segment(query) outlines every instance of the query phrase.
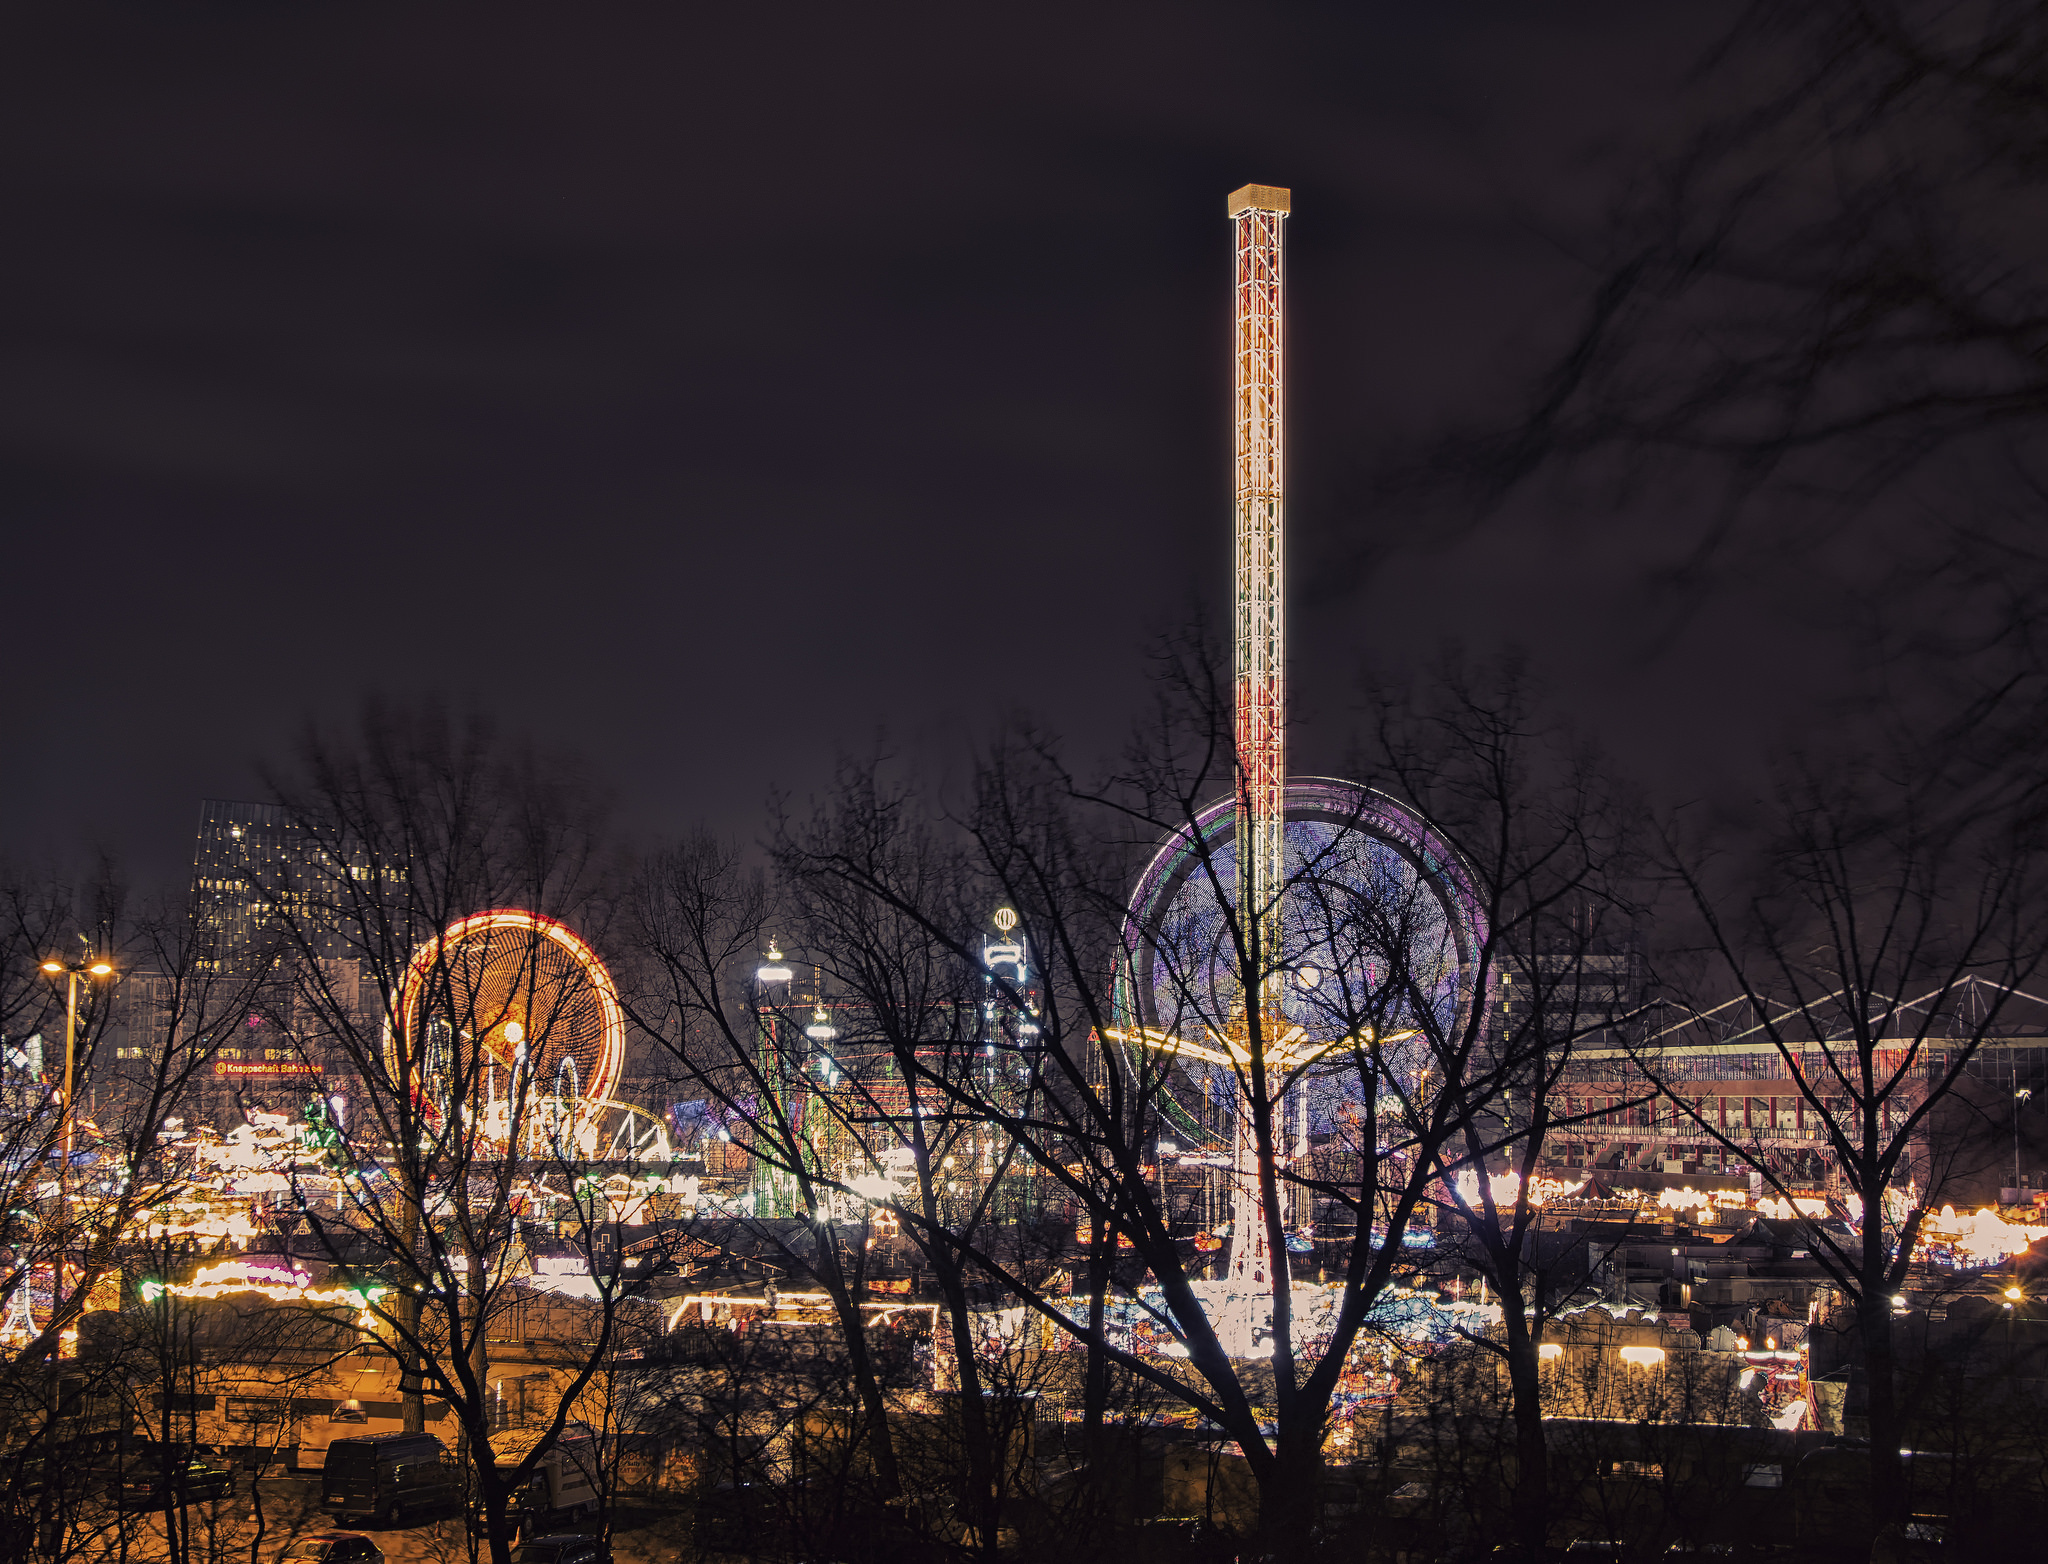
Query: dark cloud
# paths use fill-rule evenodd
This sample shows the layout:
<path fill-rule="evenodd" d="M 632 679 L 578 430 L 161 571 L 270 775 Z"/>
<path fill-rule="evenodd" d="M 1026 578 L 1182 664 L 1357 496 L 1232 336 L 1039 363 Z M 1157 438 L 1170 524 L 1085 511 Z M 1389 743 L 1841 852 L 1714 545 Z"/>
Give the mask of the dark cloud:
<path fill-rule="evenodd" d="M 1713 18 L 1628 7 L 758 8 L 709 22 L 680 8 L 44 5 L 8 24 L 0 118 L 9 235 L 0 264 L 0 450 L 9 519 L 17 740 L 5 772 L 6 841 L 17 850 L 101 840 L 159 873 L 182 863 L 200 796 L 238 793 L 305 719 L 345 717 L 368 690 L 473 696 L 542 739 L 582 751 L 640 829 L 708 820 L 748 830 L 769 785 L 810 786 L 835 748 L 889 725 L 909 744 L 953 745 L 998 711 L 1025 706 L 1091 745 L 1121 731 L 1148 629 L 1223 598 L 1227 565 L 1227 191 L 1248 179 L 1292 184 L 1292 461 L 1304 755 L 1337 752 L 1355 670 L 1399 664 L 1446 636 L 1534 641 L 1589 712 L 1653 750 L 1694 720 L 1733 712 L 1776 654 L 1684 651 L 1647 670 L 1640 562 L 1658 551 L 1659 517 L 1537 518 L 1452 539 L 1418 516 L 1363 513 L 1350 483 L 1370 451 L 1509 400 L 1512 373 L 1557 337 L 1584 275 L 1553 237 L 1593 218 L 1614 169 L 1667 131 L 1672 89 Z M 1400 546 L 1371 573 L 1344 574 L 1362 539 Z"/>

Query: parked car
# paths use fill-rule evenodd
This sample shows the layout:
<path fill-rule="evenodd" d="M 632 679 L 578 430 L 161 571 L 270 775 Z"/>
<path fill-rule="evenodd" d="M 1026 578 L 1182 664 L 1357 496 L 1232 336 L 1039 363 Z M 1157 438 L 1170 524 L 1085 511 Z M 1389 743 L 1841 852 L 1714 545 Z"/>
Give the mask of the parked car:
<path fill-rule="evenodd" d="M 306 1564 L 383 1564 L 383 1554 L 371 1538 L 359 1533 L 336 1531 L 312 1535 L 295 1540 L 279 1556 L 280 1563 L 302 1561 Z"/>
<path fill-rule="evenodd" d="M 322 1471 L 322 1509 L 341 1517 L 356 1515 L 374 1517 L 380 1524 L 399 1527 L 426 1510 L 460 1504 L 462 1488 L 461 1477 L 438 1438 L 428 1434 L 394 1433 L 336 1439 L 329 1445 Z"/>
<path fill-rule="evenodd" d="M 512 1554 L 512 1564 L 613 1564 L 610 1552 L 599 1537 L 585 1534 L 553 1533 L 531 1539 L 521 1544 Z"/>
<path fill-rule="evenodd" d="M 178 1508 L 193 1502 L 220 1499 L 234 1492 L 235 1478 L 232 1470 L 199 1453 L 176 1450 L 161 1452 L 147 1447 L 116 1458 L 102 1472 L 120 1508 L 146 1510 L 163 1508 L 167 1498 Z"/>

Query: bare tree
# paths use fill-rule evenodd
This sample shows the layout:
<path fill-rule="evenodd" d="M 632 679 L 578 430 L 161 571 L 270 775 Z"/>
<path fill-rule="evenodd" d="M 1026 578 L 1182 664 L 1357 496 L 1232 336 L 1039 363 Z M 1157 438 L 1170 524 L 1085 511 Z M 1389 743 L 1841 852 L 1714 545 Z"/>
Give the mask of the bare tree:
<path fill-rule="evenodd" d="M 370 1341 L 399 1367 L 408 1428 L 422 1429 L 427 1395 L 453 1409 L 480 1529 L 497 1564 L 509 1559 L 512 1506 L 606 1364 L 625 1304 L 646 1288 L 659 1263 L 620 1269 L 608 1263 L 614 1226 L 603 1187 L 580 1176 L 597 1132 L 572 1093 L 558 1091 L 556 1060 L 591 1024 L 595 977 L 578 961 L 560 959 L 554 929 L 571 917 L 589 923 L 600 907 L 596 818 L 573 778 L 501 742 L 480 722 L 372 710 L 354 742 L 309 736 L 297 766 L 272 778 L 277 800 L 305 844 L 289 856 L 248 867 L 248 889 L 268 905 L 290 990 L 272 1016 L 309 1064 L 339 1068 L 349 1085 L 340 1152 L 347 1174 L 337 1219 L 313 1224 L 333 1263 L 369 1264 L 385 1284 L 367 1308 Z M 496 1403 L 487 1343 L 501 1320 L 527 1297 L 520 1230 L 551 1218 L 588 1273 L 594 1303 L 575 1360 L 549 1379 L 535 1437 L 501 1465 L 492 1447 Z M 477 920 L 510 908 L 518 917 Z"/>
<path fill-rule="evenodd" d="M 2038 173 L 2048 145 L 2048 8 L 2038 0 L 1753 0 L 1700 60 L 1688 89 L 1698 109 L 1682 144 L 1636 168 L 1600 235 L 1576 244 L 1593 258 L 1582 320 L 1536 378 L 1507 427 L 1450 437 L 1423 466 L 1490 505 L 1544 475 L 1607 486 L 1618 496 L 1653 495 L 1698 531 L 1660 583 L 1681 606 L 1793 564 L 1802 613 L 1853 637 L 1860 687 L 1842 692 L 1890 718 L 1906 707 L 1918 718 L 1909 740 L 1948 767 L 2038 795 L 2044 783 L 2038 738 L 2048 673 L 2039 631 L 2048 567 L 2039 539 L 2048 384 L 2042 348 L 2048 278 Z"/>
<path fill-rule="evenodd" d="M 855 767 L 815 819 L 787 832 L 777 854 L 786 875 L 874 907 L 873 931 L 907 925 L 962 972 L 977 970 L 987 907 L 1013 907 L 1039 972 L 1030 992 L 1000 977 L 1003 1022 L 988 1040 L 1004 1089 L 976 1074 L 914 1064 L 925 1085 L 1010 1140 L 1096 1232 L 1128 1245 L 1159 1291 L 1147 1310 L 1169 1356 L 1117 1342 L 1094 1306 L 1084 1316 L 985 1249 L 902 1201 L 897 1208 L 1046 1320 L 1238 1441 L 1260 1486 L 1263 1525 L 1276 1542 L 1304 1543 L 1313 1525 L 1330 1400 L 1365 1317 L 1388 1286 L 1416 1268 L 1409 1225 L 1428 1214 L 1444 1150 L 1508 1083 L 1484 1052 L 1491 966 L 1452 845 L 1390 801 L 1351 789 L 1288 863 L 1290 926 L 1275 950 L 1237 901 L 1235 868 L 1215 800 L 1231 780 L 1229 709 L 1198 652 L 1175 664 L 1157 722 L 1109 787 L 1081 789 L 1042 743 L 1029 737 L 992 752 L 958 830 Z M 1154 1165 L 1167 1098 L 1204 1087 L 1230 1090 L 1262 1219 L 1237 1241 L 1265 1240 L 1251 1296 L 1225 1301 L 1199 1282 L 1191 1242 L 1161 1197 Z M 1299 1198 L 1333 1212 L 1336 1294 L 1326 1315 L 1300 1319 L 1287 1267 L 1286 1209 Z M 1297 1155 L 1302 1099 L 1340 1104 L 1341 1168 L 1313 1176 Z M 1163 842 L 1182 856 L 1184 895 L 1131 912 L 1130 884 Z M 1267 1362 L 1231 1349 L 1247 1330 L 1270 1347 Z M 813 956 L 850 969 L 860 958 L 849 948 Z M 1288 1010 L 1260 1002 L 1286 982 Z"/>
<path fill-rule="evenodd" d="M 1541 1558 L 1552 1513 L 1540 1364 L 1544 1327 L 1584 1279 L 1583 1266 L 1558 1269 L 1537 1251 L 1535 1225 L 1544 1198 L 1538 1179 L 1552 1134 L 1576 1122 L 1560 1091 L 1582 1042 L 1622 1024 L 1636 999 L 1627 980 L 1638 895 L 1632 849 L 1633 811 L 1594 759 L 1541 719 L 1522 674 L 1511 666 L 1480 674 L 1453 666 L 1420 697 L 1382 696 L 1372 765 L 1421 806 L 1471 870 L 1493 987 L 1487 991 L 1487 1019 L 1466 1074 L 1447 1076 L 1441 1090 L 1455 1101 L 1480 1094 L 1457 1114 L 1459 1132 L 1433 1150 L 1444 1199 L 1460 1219 L 1467 1239 L 1463 1254 L 1491 1286 L 1502 1305 L 1502 1330 L 1474 1338 L 1505 1361 L 1515 1435 L 1512 1531 L 1526 1557 Z"/>
<path fill-rule="evenodd" d="M 264 970 L 223 971 L 210 934 L 182 902 L 136 910 L 125 906 L 117 884 L 104 870 L 77 898 L 53 881 L 12 883 L 6 890 L 10 976 L 25 968 L 45 986 L 39 1007 L 10 983 L 13 1026 L 34 1025 L 27 1035 L 12 1034 L 0 1107 L 9 1137 L 5 1290 L 10 1332 L 0 1384 L 7 1424 L 7 1506 L 16 1539 L 32 1538 L 49 1555 L 89 1554 L 104 1541 L 84 1477 L 93 1435 L 126 1427 L 124 1385 L 133 1365 L 99 1353 L 80 1334 L 88 1313 L 118 1309 L 129 1294 L 126 1249 L 187 1186 L 169 1150 L 178 1114 L 261 997 Z M 80 1006 L 72 1041 L 70 1112 L 63 1111 L 65 1015 L 74 989 Z M 84 972 L 60 971 L 53 985 L 37 968 L 47 961 Z"/>
<path fill-rule="evenodd" d="M 844 1171 L 822 1155 L 819 1120 L 830 1110 L 812 1106 L 816 1081 L 802 1017 L 790 1010 L 788 968 L 778 979 L 768 959 L 775 903 L 768 884 L 737 848 L 700 833 L 657 855 L 644 870 L 633 900 L 635 930 L 647 973 L 632 999 L 635 1020 L 667 1053 L 684 1079 L 714 1102 L 765 1181 L 786 1187 L 796 1231 L 769 1209 L 739 1213 L 827 1292 L 837 1319 L 879 1495 L 886 1503 L 903 1492 L 880 1374 L 870 1348 L 859 1292 L 864 1247 L 850 1247 L 833 1218 L 836 1204 L 849 1198 Z"/>
<path fill-rule="evenodd" d="M 1943 813 L 1918 794 L 1901 801 L 1880 781 L 1843 782 L 1795 772 L 1781 792 L 1772 841 L 1742 873 L 1672 825 L 1664 832 L 1671 872 L 1698 919 L 1705 962 L 1701 974 L 1667 985 L 1695 1022 L 1688 1045 L 1722 1041 L 1709 1001 L 1735 989 L 1754 1039 L 1766 1042 L 1797 1091 L 1801 1111 L 1860 1217 L 1851 1229 L 1809 1223 L 1814 1257 L 1851 1302 L 1868 1387 L 1871 1514 L 1879 1524 L 1903 1520 L 1893 1298 L 1916 1259 L 1923 1222 L 1955 1170 L 1956 1147 L 1933 1136 L 1937 1115 L 1988 1038 L 1999 1035 L 2017 989 L 2037 972 L 2048 950 L 2041 895 L 2039 830 L 2023 807 Z M 1742 1162 L 1788 1207 L 1806 1193 L 1783 1162 L 1686 1085 L 1688 1072 L 1705 1066 L 1683 1049 L 1644 1048 L 1638 1058 L 1646 1076 L 1702 1135 Z"/>
<path fill-rule="evenodd" d="M 1715 464 L 1746 490 L 1777 478 L 1814 500 L 1824 492 L 1861 499 L 1986 436 L 2037 429 L 2048 406 L 2039 342 L 2048 273 L 2025 216 L 2040 202 L 2033 175 L 2048 144 L 2043 94 L 2048 15 L 2038 0 L 1828 0 L 1818 5 L 1759 0 L 1743 9 L 1697 67 L 1701 121 L 1677 151 L 1641 172 L 1611 216 L 1604 262 L 1579 330 L 1532 395 L 1524 420 L 1509 434 L 1457 448 L 1490 483 L 1513 483 L 1543 465 L 1601 450 Z"/>

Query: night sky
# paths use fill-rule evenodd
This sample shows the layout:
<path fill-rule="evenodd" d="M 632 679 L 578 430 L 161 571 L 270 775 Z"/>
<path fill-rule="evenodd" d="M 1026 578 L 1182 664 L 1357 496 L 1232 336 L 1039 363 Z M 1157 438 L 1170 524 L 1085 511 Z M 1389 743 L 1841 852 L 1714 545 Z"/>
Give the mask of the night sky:
<path fill-rule="evenodd" d="M 1028 710 L 1089 755 L 1118 740 L 1141 693 L 1147 637 L 1228 600 L 1229 191 L 1249 180 L 1290 186 L 1290 526 L 1296 770 L 1339 763 L 1363 672 L 1399 676 L 1453 638 L 1481 651 L 1517 642 L 1623 761 L 1656 779 L 1727 776 L 1832 688 L 1841 651 L 1779 607 L 1796 582 L 1753 579 L 1684 617 L 1650 583 L 1691 541 L 1665 504 L 1530 501 L 1476 526 L 1441 505 L 1377 499 L 1371 474 L 1450 425 L 1511 414 L 1527 377 L 1578 318 L 1603 205 L 1684 113 L 1680 79 L 1723 11 L 1627 5 L 1102 6 L 737 8 L 749 21 L 695 22 L 708 7 L 27 6 L 0 29 L 5 225 L 0 415 L 13 695 L 0 847 L 32 858 L 106 846 L 149 881 L 186 873 L 200 798 L 245 796 L 306 721 L 346 722 L 367 695 L 444 695 L 580 757 L 641 836 L 704 822 L 751 835 L 768 789 L 814 790 L 838 749 L 877 739 L 945 765 L 1007 713 Z"/>

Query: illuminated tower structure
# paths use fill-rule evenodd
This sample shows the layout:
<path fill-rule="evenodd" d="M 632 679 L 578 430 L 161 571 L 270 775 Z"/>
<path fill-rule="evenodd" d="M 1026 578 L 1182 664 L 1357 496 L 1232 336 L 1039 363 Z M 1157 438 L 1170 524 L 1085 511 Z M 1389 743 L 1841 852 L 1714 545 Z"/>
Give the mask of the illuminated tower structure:
<path fill-rule="evenodd" d="M 1284 975 L 1279 964 L 1286 800 L 1283 562 L 1284 473 L 1283 226 L 1291 206 L 1289 189 L 1252 184 L 1231 193 L 1226 207 L 1234 230 L 1234 671 L 1238 906 L 1254 970 L 1263 974 L 1257 995 L 1246 994 L 1247 1012 L 1258 1009 L 1272 1079 Z M 1234 1292 L 1264 1293 L 1285 1256 L 1271 1253 L 1249 1101 L 1240 1101 L 1236 1122 L 1230 1277 Z"/>
<path fill-rule="evenodd" d="M 1315 1201 L 1283 1181 L 1306 1154 L 1312 1125 L 1354 1115 L 1361 1105 L 1343 1063 L 1371 1049 L 1367 1072 L 1409 1067 L 1382 1050 L 1415 1040 L 1417 1006 L 1451 1029 L 1467 1004 L 1485 922 L 1470 874 L 1443 834 L 1394 798 L 1335 778 L 1288 777 L 1284 727 L 1284 228 L 1292 203 L 1287 189 L 1249 184 L 1228 197 L 1233 237 L 1234 787 L 1165 840 L 1134 886 L 1126 932 L 1131 962 L 1117 983 L 1117 1025 L 1106 1036 L 1123 1049 L 1176 1057 L 1204 1103 L 1197 1114 L 1161 1094 L 1162 1127 L 1191 1132 L 1207 1165 L 1210 1105 L 1233 1118 L 1228 1276 L 1206 1283 L 1209 1320 L 1232 1357 L 1259 1354 L 1275 1301 L 1290 1289 L 1286 1246 L 1312 1248 Z M 1289 868 L 1289 838 L 1315 858 L 1315 906 L 1332 896 L 1360 909 L 1387 905 L 1394 947 L 1374 949 L 1329 931 L 1326 917 L 1284 917 Z M 1374 1022 L 1361 1026 L 1354 998 L 1377 993 Z M 1345 968 L 1333 989 L 1323 990 L 1330 961 Z M 1392 994 L 1395 970 L 1422 980 Z M 1257 1120 L 1268 1119 L 1263 1159 Z M 1161 1167 L 1175 1150 L 1162 1138 Z M 1220 997 L 1228 1014 L 1205 1008 Z"/>
<path fill-rule="evenodd" d="M 771 1143 L 782 1138 L 779 1128 L 793 1120 L 799 1124 L 804 1102 L 801 1073 L 797 1074 L 798 1091 L 790 1092 L 792 1041 L 784 1035 L 789 1029 L 788 1013 L 794 972 L 773 940 L 755 976 L 760 1078 L 768 1098 L 758 1106 L 764 1124 L 776 1127 L 778 1133 L 763 1137 Z M 796 1207 L 793 1175 L 756 1151 L 752 1164 L 748 1211 L 762 1218 L 788 1216 Z M 802 1050 L 794 1050 L 796 1071 L 801 1072 Z"/>

